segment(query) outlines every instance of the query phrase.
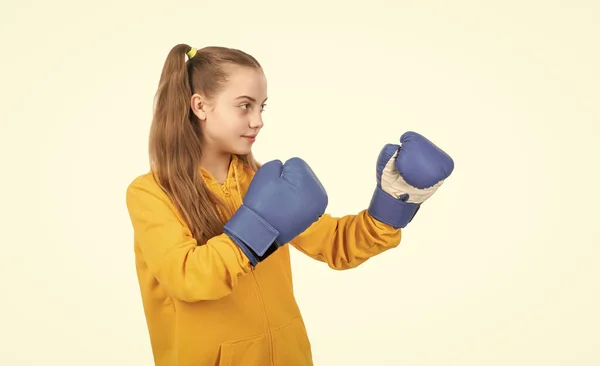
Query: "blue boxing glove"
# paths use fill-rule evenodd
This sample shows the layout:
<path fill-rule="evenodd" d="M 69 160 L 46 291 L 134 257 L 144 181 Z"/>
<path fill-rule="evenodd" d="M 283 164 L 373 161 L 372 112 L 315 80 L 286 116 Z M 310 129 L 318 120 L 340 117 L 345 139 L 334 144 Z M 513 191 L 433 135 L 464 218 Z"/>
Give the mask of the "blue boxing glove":
<path fill-rule="evenodd" d="M 377 186 L 372 197 L 368 211 L 377 220 L 397 228 L 404 228 L 414 218 L 422 203 L 432 196 L 454 170 L 454 163 L 451 157 L 423 136 L 414 132 L 405 132 L 400 139 L 401 145 L 389 144 L 385 145 L 378 157 L 376 170 Z"/>
<path fill-rule="evenodd" d="M 224 226 L 224 231 L 240 248 L 254 266 L 268 257 L 279 247 L 286 244 L 309 227 L 323 215 L 328 204 L 328 197 L 324 188 L 308 164 L 300 158 L 292 158 L 284 164 L 277 159 L 266 163 L 257 171 L 247 191 L 242 205 Z"/>

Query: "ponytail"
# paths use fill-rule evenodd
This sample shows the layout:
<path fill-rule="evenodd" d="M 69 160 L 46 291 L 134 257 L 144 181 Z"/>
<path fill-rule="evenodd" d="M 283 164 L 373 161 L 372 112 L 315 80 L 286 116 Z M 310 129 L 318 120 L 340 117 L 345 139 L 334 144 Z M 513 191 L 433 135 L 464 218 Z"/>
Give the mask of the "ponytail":
<path fill-rule="evenodd" d="M 174 204 L 190 228 L 194 237 L 202 244 L 212 237 L 222 233 L 223 219 L 219 213 L 219 207 L 225 207 L 218 197 L 211 192 L 202 179 L 200 161 L 202 155 L 199 126 L 191 110 L 191 102 L 192 90 L 189 73 L 190 61 L 186 61 L 187 53 L 194 57 L 195 49 L 185 44 L 179 44 L 172 48 L 165 61 L 155 98 L 153 119 L 150 131 L 149 146 L 150 163 L 158 182 Z"/>

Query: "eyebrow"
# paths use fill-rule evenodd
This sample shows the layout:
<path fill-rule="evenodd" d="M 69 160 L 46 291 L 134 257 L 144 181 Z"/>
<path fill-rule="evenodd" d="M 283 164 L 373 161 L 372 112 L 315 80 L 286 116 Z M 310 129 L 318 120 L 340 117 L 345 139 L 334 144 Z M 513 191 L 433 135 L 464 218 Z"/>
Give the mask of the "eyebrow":
<path fill-rule="evenodd" d="M 237 99 L 235 100 L 244 99 L 249 99 L 251 101 L 256 103 L 258 101 L 254 98 L 246 95 L 241 95 L 243 96 L 240 96 L 234 99 Z M 268 97 L 263 101 L 263 103 L 267 101 Z"/>

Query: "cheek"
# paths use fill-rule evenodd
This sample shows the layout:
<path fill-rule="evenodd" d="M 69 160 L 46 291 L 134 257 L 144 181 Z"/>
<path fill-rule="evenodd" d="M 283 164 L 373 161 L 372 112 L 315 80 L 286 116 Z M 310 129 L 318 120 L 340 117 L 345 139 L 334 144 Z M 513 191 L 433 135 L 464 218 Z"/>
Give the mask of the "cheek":
<path fill-rule="evenodd" d="M 213 133 L 222 137 L 225 138 L 232 135 L 238 135 L 245 132 L 247 130 L 249 115 L 243 110 L 239 110 L 235 108 L 229 108 L 217 111 L 213 115 L 211 129 Z"/>
<path fill-rule="evenodd" d="M 249 123 L 249 113 L 243 110 L 233 109 L 228 111 L 227 115 L 222 117 L 224 117 L 223 121 L 228 125 L 230 129 L 238 131 L 245 131 Z"/>

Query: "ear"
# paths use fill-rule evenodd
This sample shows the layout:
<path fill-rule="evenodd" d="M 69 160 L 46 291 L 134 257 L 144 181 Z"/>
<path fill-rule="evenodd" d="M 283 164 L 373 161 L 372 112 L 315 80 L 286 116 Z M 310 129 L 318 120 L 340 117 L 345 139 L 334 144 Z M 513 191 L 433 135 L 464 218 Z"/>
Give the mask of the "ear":
<path fill-rule="evenodd" d="M 206 109 L 207 107 L 206 98 L 205 98 L 199 94 L 194 94 L 191 98 L 191 108 L 194 114 L 202 121 L 206 120 Z"/>

